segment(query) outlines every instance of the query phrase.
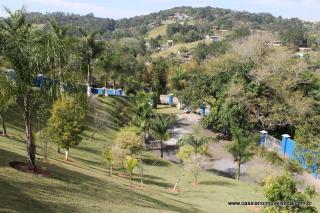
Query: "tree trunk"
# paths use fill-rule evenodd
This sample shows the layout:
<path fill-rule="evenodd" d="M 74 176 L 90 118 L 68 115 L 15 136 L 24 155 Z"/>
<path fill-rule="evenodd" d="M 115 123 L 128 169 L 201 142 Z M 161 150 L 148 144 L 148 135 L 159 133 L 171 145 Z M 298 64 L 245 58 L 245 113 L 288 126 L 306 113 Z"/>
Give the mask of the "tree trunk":
<path fill-rule="evenodd" d="M 89 87 L 90 85 L 90 77 L 91 65 L 91 61 L 89 58 L 88 62 L 87 73 L 87 83 Z"/>
<path fill-rule="evenodd" d="M 241 162 L 239 159 L 238 164 L 237 172 L 236 179 L 239 180 L 240 178 L 240 172 Z"/>
<path fill-rule="evenodd" d="M 160 147 L 161 151 L 161 158 L 163 158 L 163 141 L 162 140 L 160 141 L 161 149 Z"/>
<path fill-rule="evenodd" d="M 61 57 L 61 53 L 59 53 L 59 75 L 58 73 L 59 77 L 59 91 L 61 96 L 64 92 L 64 89 L 62 80 L 63 78 L 62 73 L 62 69 L 61 60 L 62 62 Z"/>
<path fill-rule="evenodd" d="M 37 169 L 36 164 L 35 159 L 36 161 L 36 147 L 34 141 L 32 129 L 32 118 L 31 120 L 32 108 L 30 101 L 31 102 L 30 98 L 31 100 L 30 94 L 31 96 L 31 91 L 29 88 L 27 92 L 23 97 L 23 114 L 25 122 L 25 131 L 27 150 L 27 159 L 29 163 L 29 165 L 35 172 Z"/>
<path fill-rule="evenodd" d="M 115 78 L 113 78 L 113 88 L 115 91 L 115 87 L 116 81 L 115 83 Z"/>
<path fill-rule="evenodd" d="M 0 112 L 0 117 L 2 125 L 3 131 L 3 136 L 7 136 L 7 134 L 5 122 L 3 115 L 3 112 Z"/>
<path fill-rule="evenodd" d="M 144 177 L 143 170 L 143 164 L 141 155 L 139 156 L 140 166 L 140 175 L 141 185 L 143 188 L 144 184 L 144 180 L 143 182 Z"/>
<path fill-rule="evenodd" d="M 178 184 L 180 180 L 181 174 L 181 170 L 180 172 L 181 169 L 179 163 L 178 165 L 178 175 L 174 186 L 173 190 L 176 191 Z"/>
<path fill-rule="evenodd" d="M 107 71 L 105 74 L 105 86 L 107 89 L 108 85 L 107 76 Z"/>
<path fill-rule="evenodd" d="M 132 171 L 130 174 L 130 185 L 132 185 Z"/>
<path fill-rule="evenodd" d="M 57 152 L 60 154 L 61 154 L 60 147 L 58 146 Z"/>
<path fill-rule="evenodd" d="M 65 160 L 68 161 L 69 159 L 69 149 L 65 149 Z"/>
<path fill-rule="evenodd" d="M 112 169 L 112 164 L 110 164 L 109 167 L 109 176 L 112 176 L 113 170 L 112 172 L 113 167 Z"/>

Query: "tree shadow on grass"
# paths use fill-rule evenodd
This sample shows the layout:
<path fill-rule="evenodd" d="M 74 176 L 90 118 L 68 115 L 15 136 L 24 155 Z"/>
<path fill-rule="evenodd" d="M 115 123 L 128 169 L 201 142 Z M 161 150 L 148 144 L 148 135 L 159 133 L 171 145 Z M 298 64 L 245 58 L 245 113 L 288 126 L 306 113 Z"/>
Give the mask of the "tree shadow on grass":
<path fill-rule="evenodd" d="M 144 160 L 143 158 L 143 163 L 147 165 L 158 166 L 163 167 L 167 167 L 171 164 L 170 163 L 164 160 L 156 159 L 145 158 Z"/>
<path fill-rule="evenodd" d="M 184 204 L 178 201 L 169 204 L 155 197 L 154 193 L 139 192 L 115 183 L 109 180 L 95 177 L 53 164 L 49 164 L 50 177 L 43 177 L 27 174 L 23 174 L 19 172 L 11 174 L 7 177 L 0 175 L 0 206 L 11 211 L 24 212 L 78 212 L 80 208 L 84 208 L 85 202 L 95 202 L 99 205 L 107 207 L 105 204 L 106 200 L 114 206 L 122 206 L 124 202 L 131 206 L 143 206 L 147 208 L 152 208 L 164 211 L 191 212 L 198 210 L 191 205 Z M 25 157 L 9 151 L 0 149 L 0 166 L 8 166 L 10 161 L 15 161 L 25 159 Z M 157 182 L 153 180 L 145 180 L 147 184 L 152 184 L 164 187 L 172 187 L 169 184 Z M 55 197 L 55 203 L 50 203 L 47 196 L 51 197 Z M 73 202 L 78 199 L 82 200 L 83 203 Z M 60 194 L 64 194 L 64 199 L 60 199 Z M 19 179 L 20 173 L 23 179 Z M 28 197 L 33 194 L 36 197 Z M 42 164 L 38 161 L 38 165 Z M 75 170 L 78 168 L 73 166 Z M 16 179 L 11 175 L 15 175 Z M 41 196 L 44 198 L 42 201 Z"/>
<path fill-rule="evenodd" d="M 37 212 L 41 213 L 43 212 L 52 213 L 57 211 L 55 204 L 45 201 L 38 199 L 33 198 L 29 195 L 24 192 L 30 193 L 27 188 L 29 184 L 24 184 L 24 188 L 20 187 L 19 184 L 11 180 L 10 181 L 0 176 L 0 212 Z M 63 210 L 67 212 L 74 212 L 76 209 L 73 207 L 63 204 L 59 204 L 59 209 Z M 36 189 L 37 185 L 31 186 Z"/>
<path fill-rule="evenodd" d="M 215 181 L 202 181 L 198 183 L 201 185 L 216 185 L 229 186 L 234 185 L 234 184 L 228 181 L 224 181 L 219 180 Z"/>
<path fill-rule="evenodd" d="M 144 178 L 144 184 L 151 185 L 153 185 L 165 188 L 173 188 L 173 184 L 170 184 L 165 182 L 161 182 L 150 179 Z M 133 178 L 131 179 L 136 182 L 140 182 L 140 178 L 138 177 Z"/>
<path fill-rule="evenodd" d="M 231 168 L 230 168 L 225 171 L 214 169 L 209 169 L 205 171 L 207 171 L 211 172 L 219 176 L 221 176 L 234 179 L 235 177 L 235 169 Z"/>
<path fill-rule="evenodd" d="M 102 152 L 102 151 L 97 149 L 85 146 L 83 146 L 80 144 L 81 145 L 74 148 L 75 149 L 80 150 L 86 152 L 96 155 L 100 156 Z"/>

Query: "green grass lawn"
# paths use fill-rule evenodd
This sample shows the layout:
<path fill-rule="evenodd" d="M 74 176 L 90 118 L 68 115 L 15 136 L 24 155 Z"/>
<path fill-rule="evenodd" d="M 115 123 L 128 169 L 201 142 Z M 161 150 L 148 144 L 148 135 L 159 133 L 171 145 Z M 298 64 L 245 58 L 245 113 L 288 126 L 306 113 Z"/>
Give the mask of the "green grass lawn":
<path fill-rule="evenodd" d="M 129 179 L 115 175 L 111 177 L 107 176 L 105 167 L 102 162 L 101 151 L 104 146 L 111 144 L 117 130 L 122 121 L 119 109 L 127 107 L 130 103 L 125 99 L 108 97 L 99 99 L 99 103 L 94 112 L 90 113 L 87 120 L 88 129 L 83 133 L 83 142 L 77 147 L 70 150 L 70 162 L 64 162 L 64 155 L 56 153 L 57 147 L 51 143 L 49 147 L 49 163 L 42 163 L 41 155 L 38 155 L 37 163 L 48 168 L 50 172 L 50 177 L 41 177 L 33 174 L 20 172 L 10 167 L 8 162 L 15 161 L 25 161 L 25 149 L 23 128 L 19 114 L 14 109 L 7 115 L 9 138 L 0 137 L 0 212 L 227 212 L 259 212 L 263 210 L 241 207 L 229 207 L 226 201 L 258 201 L 263 200 L 262 188 L 257 185 L 238 182 L 234 180 L 214 175 L 208 172 L 203 172 L 199 178 L 200 184 L 196 185 L 191 184 L 193 178 L 189 175 L 183 176 L 179 187 L 181 191 L 177 193 L 170 192 L 176 178 L 177 166 L 170 162 L 161 160 L 153 153 L 148 152 L 144 154 L 145 187 L 142 189 L 138 187 L 140 181 L 137 175 L 134 176 L 134 187 L 130 187 Z M 107 112 L 109 122 L 94 135 L 93 116 L 98 112 Z M 41 153 L 39 146 L 36 152 Z"/>
<path fill-rule="evenodd" d="M 175 115 L 182 114 L 183 112 L 183 110 L 180 110 L 175 107 L 170 107 L 167 105 L 158 105 L 156 110 L 157 110 L 158 113 L 169 114 L 177 114 Z"/>
<path fill-rule="evenodd" d="M 153 58 L 163 57 L 167 57 L 171 54 L 169 53 L 177 54 L 179 50 L 183 48 L 189 50 L 196 47 L 199 43 L 204 42 L 205 42 L 204 40 L 200 40 L 198 41 L 187 43 L 180 43 L 174 44 L 174 46 L 162 51 L 154 53 L 150 56 Z"/>
<path fill-rule="evenodd" d="M 166 31 L 167 27 L 168 24 L 163 24 L 165 25 L 161 25 L 154 28 L 148 33 L 147 39 L 155 38 L 159 35 L 164 36 L 166 35 Z"/>

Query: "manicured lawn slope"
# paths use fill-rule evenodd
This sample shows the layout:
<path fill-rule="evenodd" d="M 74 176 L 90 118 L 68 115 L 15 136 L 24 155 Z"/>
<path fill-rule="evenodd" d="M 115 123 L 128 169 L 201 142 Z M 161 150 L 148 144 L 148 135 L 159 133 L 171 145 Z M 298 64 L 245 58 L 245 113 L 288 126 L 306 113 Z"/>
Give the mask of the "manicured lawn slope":
<path fill-rule="evenodd" d="M 15 109 L 10 112 L 8 129 L 10 138 L 0 137 L 0 212 L 228 212 L 251 212 L 258 210 L 241 207 L 229 207 L 226 201 L 257 200 L 263 200 L 261 187 L 239 182 L 204 172 L 200 176 L 200 184 L 195 186 L 189 183 L 192 179 L 188 176 L 183 176 L 180 187 L 181 192 L 177 194 L 169 192 L 175 182 L 177 165 L 160 159 L 152 153 L 145 153 L 145 188 L 142 190 L 137 188 L 140 180 L 135 176 L 134 187 L 130 187 L 129 182 L 126 178 L 116 176 L 108 177 L 101 159 L 101 149 L 106 145 L 111 144 L 118 127 L 115 123 L 121 123 L 121 113 L 117 113 L 119 109 L 128 106 L 129 102 L 125 99 L 109 98 L 101 98 L 95 111 L 91 112 L 87 119 L 88 128 L 83 135 L 84 140 L 79 147 L 70 150 L 71 162 L 65 162 L 63 154 L 57 154 L 57 147 L 50 143 L 49 164 L 42 164 L 38 154 L 38 164 L 49 167 L 50 177 L 42 177 L 17 171 L 9 166 L 10 161 L 25 161 L 25 145 L 23 139 L 23 128 L 19 114 L 15 113 Z M 98 111 L 107 113 L 112 121 L 108 123 L 94 135 L 94 116 Z M 38 153 L 42 152 L 38 146 Z"/>

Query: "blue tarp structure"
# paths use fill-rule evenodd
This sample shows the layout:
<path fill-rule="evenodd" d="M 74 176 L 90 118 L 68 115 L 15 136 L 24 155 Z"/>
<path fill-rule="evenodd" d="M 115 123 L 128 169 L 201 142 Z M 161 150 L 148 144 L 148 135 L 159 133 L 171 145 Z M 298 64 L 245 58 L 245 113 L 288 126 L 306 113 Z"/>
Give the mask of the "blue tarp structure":
<path fill-rule="evenodd" d="M 36 87 L 50 87 L 60 85 L 60 81 L 58 80 L 54 80 L 47 78 L 42 75 L 38 75 L 36 79 L 33 81 L 33 85 Z M 93 94 L 104 95 L 106 94 L 110 96 L 123 96 L 123 90 L 121 89 L 113 90 L 115 89 L 96 88 L 91 88 L 92 95 Z M 62 83 L 62 86 L 65 91 L 72 92 L 80 91 L 85 92 L 87 87 L 82 85 L 65 83 Z"/>

